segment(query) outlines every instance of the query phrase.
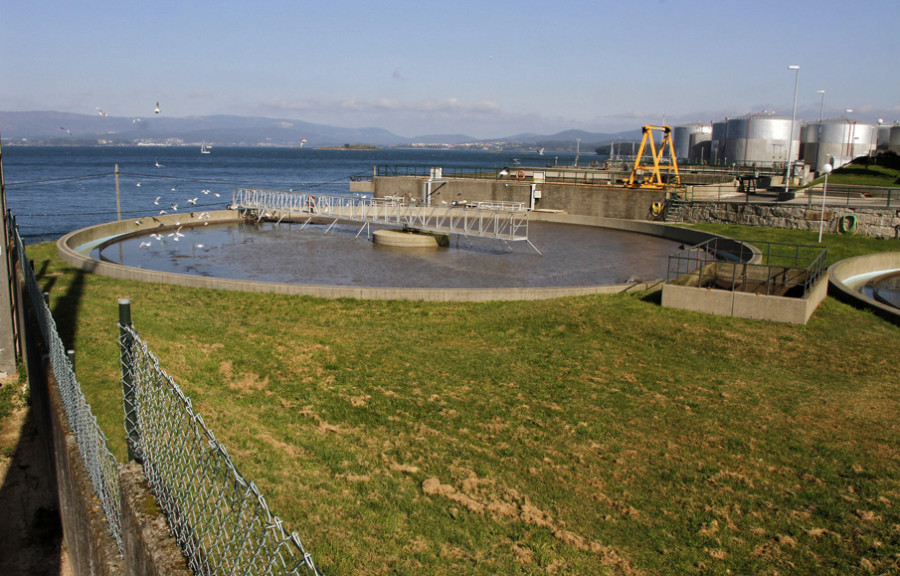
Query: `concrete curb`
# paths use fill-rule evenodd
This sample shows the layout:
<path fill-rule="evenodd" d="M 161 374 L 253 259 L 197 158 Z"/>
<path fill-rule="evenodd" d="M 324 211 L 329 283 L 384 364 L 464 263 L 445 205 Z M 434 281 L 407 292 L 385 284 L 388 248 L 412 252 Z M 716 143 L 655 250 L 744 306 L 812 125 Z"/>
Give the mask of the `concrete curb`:
<path fill-rule="evenodd" d="M 132 220 L 102 224 L 76 231 L 62 237 L 57 243 L 57 254 L 70 265 L 85 271 L 119 279 L 162 283 L 201 288 L 309 296 L 325 298 L 393 299 L 429 301 L 505 301 L 546 299 L 593 294 L 607 294 L 659 288 L 661 281 L 608 285 L 553 287 L 473 289 L 358 287 L 275 283 L 195 276 L 147 270 L 97 260 L 78 248 L 94 243 L 99 244 L 118 238 L 144 234 L 149 230 L 166 230 L 175 228 L 177 223 L 184 227 L 202 225 L 200 221 L 185 221 L 185 215 L 173 214 L 144 219 L 138 225 Z M 533 220 L 594 226 L 647 234 L 690 244 L 696 244 L 717 236 L 711 233 L 646 221 L 638 221 L 555 213 L 534 212 L 531 216 Z M 209 224 L 238 221 L 242 217 L 235 210 L 209 212 Z"/>

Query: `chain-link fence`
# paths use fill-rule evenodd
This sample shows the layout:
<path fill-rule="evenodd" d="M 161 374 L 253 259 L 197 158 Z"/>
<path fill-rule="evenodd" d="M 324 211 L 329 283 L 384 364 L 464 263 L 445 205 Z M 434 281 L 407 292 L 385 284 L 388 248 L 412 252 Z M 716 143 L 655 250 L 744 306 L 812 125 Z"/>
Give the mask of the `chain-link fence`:
<path fill-rule="evenodd" d="M 127 433 L 131 451 L 142 461 L 149 484 L 195 574 L 206 575 L 253 574 L 295 574 L 320 575 L 311 556 L 304 548 L 297 534 L 286 532 L 279 518 L 271 513 L 264 498 L 255 485 L 245 480 L 235 467 L 225 449 L 215 438 L 179 387 L 165 371 L 131 326 L 120 323 L 125 397 L 129 397 L 128 387 L 133 385 L 133 412 L 126 414 Z"/>
<path fill-rule="evenodd" d="M 129 455 L 141 460 L 150 487 L 194 573 L 198 575 L 321 575 L 297 534 L 287 532 L 278 517 L 272 514 L 257 487 L 238 472 L 226 451 L 194 411 L 190 400 L 164 370 L 130 324 L 130 315 L 127 323 L 120 323 L 120 342 L 126 427 Z M 109 529 L 121 552 L 123 539 L 120 517 L 119 467 L 82 391 L 52 315 L 25 252 L 25 247 L 14 221 L 10 218 L 19 262 L 59 389 L 66 415 L 97 497 L 108 521 Z"/>
<path fill-rule="evenodd" d="M 76 378 L 73 367 L 59 334 L 54 320 L 26 256 L 24 243 L 14 223 L 12 229 L 24 279 L 49 358 L 51 367 L 64 408 L 65 414 L 98 499 L 107 519 L 110 532 L 121 553 L 123 549 L 120 520 L 120 499 L 118 463 L 108 447 L 107 439 L 98 424 Z"/>

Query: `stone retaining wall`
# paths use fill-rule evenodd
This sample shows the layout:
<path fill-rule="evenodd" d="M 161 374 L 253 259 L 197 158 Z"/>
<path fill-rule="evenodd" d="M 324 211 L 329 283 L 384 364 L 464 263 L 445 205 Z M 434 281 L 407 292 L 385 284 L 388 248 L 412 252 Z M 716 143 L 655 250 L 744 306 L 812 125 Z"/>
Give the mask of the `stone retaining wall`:
<path fill-rule="evenodd" d="M 737 224 L 790 229 L 814 230 L 818 232 L 822 215 L 821 207 L 804 204 L 769 203 L 713 202 L 690 202 L 681 209 L 681 221 L 693 223 L 716 223 Z M 823 231 L 827 233 L 840 233 L 838 225 L 843 216 L 852 215 L 857 218 L 858 226 L 856 234 L 869 237 L 895 239 L 900 238 L 900 206 L 893 208 L 873 208 L 827 205 L 825 209 Z"/>

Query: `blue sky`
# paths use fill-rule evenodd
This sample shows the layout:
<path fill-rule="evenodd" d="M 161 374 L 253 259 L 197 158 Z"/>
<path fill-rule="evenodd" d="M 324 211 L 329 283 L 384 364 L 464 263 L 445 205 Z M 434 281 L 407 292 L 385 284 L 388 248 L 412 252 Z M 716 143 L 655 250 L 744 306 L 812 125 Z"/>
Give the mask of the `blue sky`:
<path fill-rule="evenodd" d="M 499 137 L 525 132 L 550 133 L 570 129 L 606 132 L 636 129 L 643 124 L 705 122 L 766 110 L 791 115 L 795 74 L 787 65 L 800 64 L 797 119 L 816 120 L 825 89 L 825 117 L 838 117 L 853 108 L 852 117 L 862 121 L 900 121 L 900 4 L 897 0 L 829 1 L 646 0 L 642 2 L 566 1 L 553 2 L 464 0 L 450 2 L 334 0 L 314 3 L 294 0 L 132 2 L 0 0 L 0 111 L 49 110 L 95 114 L 98 107 L 111 116 L 150 117 L 158 100 L 162 114 L 175 117 L 221 114 L 279 117 L 347 127 L 382 127 L 403 136 L 461 132 L 478 138 Z"/>

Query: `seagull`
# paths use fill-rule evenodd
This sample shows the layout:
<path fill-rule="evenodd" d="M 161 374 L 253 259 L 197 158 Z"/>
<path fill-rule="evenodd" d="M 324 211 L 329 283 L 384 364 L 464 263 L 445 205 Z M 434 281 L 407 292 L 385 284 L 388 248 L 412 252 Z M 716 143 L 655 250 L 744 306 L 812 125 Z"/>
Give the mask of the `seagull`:
<path fill-rule="evenodd" d="M 216 197 L 220 197 L 220 194 L 218 193 L 214 193 L 215 198 Z"/>
<path fill-rule="evenodd" d="M 159 213 L 160 215 L 167 214 L 167 211 L 165 210 L 160 210 Z"/>
<path fill-rule="evenodd" d="M 196 196 L 195 198 L 189 199 L 187 201 L 188 204 L 195 205 L 197 202 L 198 198 Z"/>
<path fill-rule="evenodd" d="M 60 129 L 68 133 L 69 136 L 72 136 L 72 134 L 70 130 L 66 128 L 61 126 Z"/>
<path fill-rule="evenodd" d="M 177 210 L 178 206 L 179 205 L 175 203 L 171 203 L 170 205 L 172 210 Z"/>
<path fill-rule="evenodd" d="M 155 114 L 159 114 L 160 113 L 160 109 L 159 102 L 156 102 L 155 110 Z"/>
<path fill-rule="evenodd" d="M 136 220 L 135 223 L 135 225 L 140 226 L 141 224 L 141 220 Z"/>
<path fill-rule="evenodd" d="M 174 241 L 177 241 L 185 235 L 180 232 L 181 229 L 183 229 L 179 226 L 176 230 L 175 232 L 168 234 L 168 237 L 170 237 L 174 239 Z"/>
<path fill-rule="evenodd" d="M 132 121 L 133 124 L 140 122 L 141 122 L 141 119 L 136 117 L 137 118 L 133 118 Z"/>
<path fill-rule="evenodd" d="M 154 233 L 154 234 L 149 235 L 153 238 L 157 240 L 162 240 L 162 235 L 158 233 Z"/>
<path fill-rule="evenodd" d="M 164 165 L 160 164 L 157 159 L 155 162 L 155 166 L 159 168 L 160 167 L 164 167 Z"/>
<path fill-rule="evenodd" d="M 139 246 L 141 248 L 148 247 L 152 246 L 152 243 L 148 241 L 142 241 Z"/>
<path fill-rule="evenodd" d="M 99 115 L 105 117 L 106 117 L 109 115 L 103 111 L 100 107 L 96 107 L 97 110 Z"/>
<path fill-rule="evenodd" d="M 162 196 L 157 196 L 154 201 L 155 206 L 156 205 L 159 205 L 159 201 L 161 197 Z"/>
<path fill-rule="evenodd" d="M 205 189 L 201 191 L 203 195 L 208 195 L 210 192 L 210 190 L 206 189 Z"/>
<path fill-rule="evenodd" d="M 141 187 L 141 182 L 137 182 L 136 185 L 137 187 Z"/>

